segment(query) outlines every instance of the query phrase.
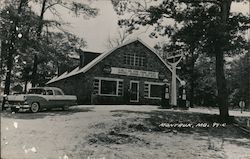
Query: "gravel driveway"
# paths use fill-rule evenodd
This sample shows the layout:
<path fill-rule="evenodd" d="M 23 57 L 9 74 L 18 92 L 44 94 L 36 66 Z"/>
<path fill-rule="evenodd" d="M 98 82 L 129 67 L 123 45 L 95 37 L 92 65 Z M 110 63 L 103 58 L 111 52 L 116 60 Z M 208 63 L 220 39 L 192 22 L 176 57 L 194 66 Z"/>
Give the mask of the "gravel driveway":
<path fill-rule="evenodd" d="M 86 159 L 135 159 L 149 159 L 153 158 L 158 159 L 164 159 L 169 158 L 173 159 L 186 158 L 198 159 L 221 158 L 227 158 L 238 159 L 236 158 L 250 159 L 250 136 L 243 134 L 231 126 L 215 128 L 182 128 L 159 128 L 159 124 L 178 121 L 192 122 L 198 119 L 208 116 L 208 110 L 212 115 L 215 110 L 197 109 L 192 109 L 189 111 L 167 110 L 161 110 L 154 106 L 122 106 L 81 106 L 73 107 L 68 111 L 55 110 L 46 112 L 41 112 L 34 114 L 25 112 L 13 114 L 9 112 L 3 112 L 1 116 L 1 156 L 5 159 Z M 198 113 L 199 118 L 195 115 Z M 249 119 L 249 117 L 244 118 Z"/>

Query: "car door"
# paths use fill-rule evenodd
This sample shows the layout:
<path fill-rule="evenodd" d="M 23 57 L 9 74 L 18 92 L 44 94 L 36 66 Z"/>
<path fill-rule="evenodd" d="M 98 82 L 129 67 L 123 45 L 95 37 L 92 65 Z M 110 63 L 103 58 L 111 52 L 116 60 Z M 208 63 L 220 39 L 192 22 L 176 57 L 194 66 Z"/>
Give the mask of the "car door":
<path fill-rule="evenodd" d="M 55 105 L 56 107 L 63 106 L 64 106 L 66 101 L 64 100 L 67 100 L 63 98 L 65 98 L 63 93 L 61 93 L 63 92 L 57 89 L 54 90 L 54 95 Z"/>
<path fill-rule="evenodd" d="M 55 104 L 56 103 L 54 98 L 54 94 L 53 90 L 49 89 L 47 89 L 46 92 L 46 96 L 47 102 L 46 107 L 53 107 Z"/>

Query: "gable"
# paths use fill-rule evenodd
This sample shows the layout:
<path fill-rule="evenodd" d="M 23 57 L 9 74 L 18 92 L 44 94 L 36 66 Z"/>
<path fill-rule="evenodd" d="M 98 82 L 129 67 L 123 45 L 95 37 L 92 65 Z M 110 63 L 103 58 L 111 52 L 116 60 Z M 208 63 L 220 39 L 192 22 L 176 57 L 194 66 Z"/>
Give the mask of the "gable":
<path fill-rule="evenodd" d="M 118 70 L 116 69 L 127 71 L 125 70 L 136 71 L 143 71 L 158 72 L 162 74 L 170 74 L 171 72 L 165 65 L 158 57 L 158 56 L 149 49 L 144 45 L 138 41 L 134 41 L 136 42 L 130 43 L 128 44 L 116 49 L 110 54 L 103 59 L 89 70 L 91 73 L 96 70 L 98 69 L 99 71 L 104 68 L 111 68 L 111 72 L 114 69 Z"/>
<path fill-rule="evenodd" d="M 104 63 L 108 65 L 112 65 L 130 68 L 132 69 L 136 68 L 137 69 L 145 69 L 150 71 L 153 68 L 159 68 L 154 65 L 161 65 L 160 68 L 162 68 L 163 67 L 167 70 L 171 72 L 172 72 L 172 70 L 168 64 L 157 54 L 155 50 L 150 47 L 145 43 L 139 39 L 135 39 L 137 40 L 130 41 L 110 50 L 104 53 L 103 53 L 85 66 L 85 67 L 76 69 L 71 72 L 67 73 L 64 77 L 64 78 L 55 79 L 52 81 L 47 82 L 47 84 L 66 78 L 82 73 L 86 73 L 94 67 L 98 67 L 97 66 L 100 62 Z M 134 54 L 138 55 L 142 57 L 145 56 L 147 65 L 143 67 L 139 66 L 134 66 L 124 65 L 124 54 Z M 177 76 L 178 82 L 182 80 Z"/>

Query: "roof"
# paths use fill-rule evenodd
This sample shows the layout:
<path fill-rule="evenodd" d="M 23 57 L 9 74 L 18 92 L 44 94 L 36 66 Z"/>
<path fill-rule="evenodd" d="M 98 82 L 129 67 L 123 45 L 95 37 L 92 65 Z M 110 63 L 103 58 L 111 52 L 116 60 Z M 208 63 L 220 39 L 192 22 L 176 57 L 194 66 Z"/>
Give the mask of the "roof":
<path fill-rule="evenodd" d="M 92 61 L 82 68 L 80 70 L 79 67 L 78 67 L 69 73 L 65 72 L 66 74 L 62 76 L 62 75 L 58 77 L 55 79 L 49 81 L 45 84 L 49 84 L 63 79 L 82 73 L 85 73 L 98 63 L 104 59 L 106 57 L 116 50 L 122 47 L 132 43 L 138 41 L 145 46 L 157 56 L 170 71 L 171 73 L 172 71 L 172 70 L 170 66 L 157 54 L 156 50 L 147 45 L 146 43 L 141 40 L 141 39 L 138 38 L 130 41 L 128 41 L 118 46 L 107 51 L 103 53 L 97 57 Z M 177 78 L 179 82 L 182 81 L 177 75 Z"/>
<path fill-rule="evenodd" d="M 97 54 L 102 54 L 103 52 L 90 51 L 88 50 L 79 49 L 77 50 L 79 53 L 83 53 L 84 51 L 84 53 Z"/>
<path fill-rule="evenodd" d="M 62 90 L 60 88 L 54 87 L 33 87 L 29 89 L 38 89 L 51 90 L 51 89 L 56 90 Z"/>
<path fill-rule="evenodd" d="M 68 71 L 65 72 L 58 77 L 57 77 L 56 81 L 60 80 L 65 78 L 68 73 Z"/>
<path fill-rule="evenodd" d="M 54 77 L 45 84 L 52 83 L 57 79 L 57 76 Z"/>
<path fill-rule="evenodd" d="M 73 59 L 80 59 L 80 58 L 79 54 L 84 53 L 96 55 L 98 56 L 98 55 L 102 54 L 102 52 L 90 51 L 89 50 L 77 49 L 76 52 L 78 54 L 69 54 L 69 57 Z"/>
<path fill-rule="evenodd" d="M 62 77 L 61 76 L 62 79 L 65 78 L 69 77 L 75 74 L 79 69 L 79 67 L 77 67 L 70 72 Z M 57 80 L 58 80 L 58 79 L 57 78 Z"/>

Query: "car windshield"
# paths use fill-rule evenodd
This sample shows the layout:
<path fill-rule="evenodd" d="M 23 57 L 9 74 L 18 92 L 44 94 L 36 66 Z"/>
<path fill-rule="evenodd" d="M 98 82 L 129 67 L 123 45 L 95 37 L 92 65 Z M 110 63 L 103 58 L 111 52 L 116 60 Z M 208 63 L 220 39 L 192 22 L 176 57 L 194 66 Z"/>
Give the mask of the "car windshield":
<path fill-rule="evenodd" d="M 28 94 L 46 94 L 45 90 L 43 89 L 30 89 L 28 92 Z"/>

